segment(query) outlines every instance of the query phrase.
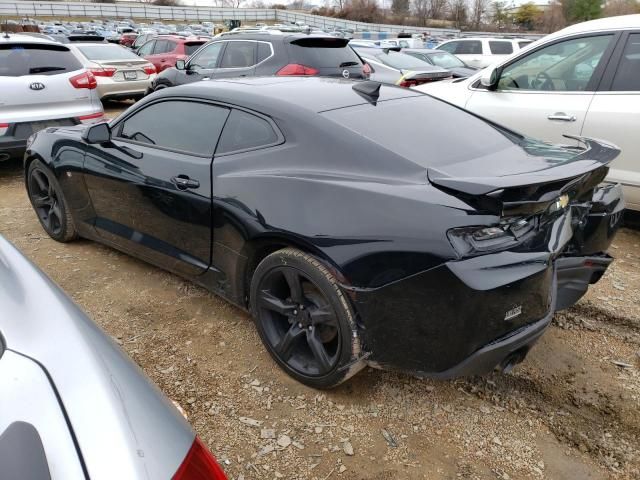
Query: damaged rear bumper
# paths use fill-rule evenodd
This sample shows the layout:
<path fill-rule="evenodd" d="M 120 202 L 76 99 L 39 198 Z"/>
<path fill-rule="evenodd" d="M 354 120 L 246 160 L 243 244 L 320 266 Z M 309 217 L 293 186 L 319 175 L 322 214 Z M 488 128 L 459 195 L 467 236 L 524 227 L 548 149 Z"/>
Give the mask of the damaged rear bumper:
<path fill-rule="evenodd" d="M 603 253 L 603 255 L 583 257 L 562 257 L 556 260 L 557 276 L 557 294 L 556 311 L 565 309 L 574 305 L 587 292 L 589 285 L 597 282 L 602 276 L 614 259 L 608 255 Z"/>

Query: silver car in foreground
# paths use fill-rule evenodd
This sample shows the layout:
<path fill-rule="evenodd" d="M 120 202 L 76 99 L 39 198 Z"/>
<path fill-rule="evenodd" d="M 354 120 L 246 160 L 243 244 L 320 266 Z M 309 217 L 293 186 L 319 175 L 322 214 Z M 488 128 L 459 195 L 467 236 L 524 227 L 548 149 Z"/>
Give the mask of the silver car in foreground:
<path fill-rule="evenodd" d="M 0 33 L 0 161 L 21 156 L 24 152 L 27 138 L 34 133 L 49 126 L 67 126 L 103 120 L 104 112 L 96 91 L 97 83 L 95 77 L 83 67 L 67 46 L 48 40 L 31 36 Z"/>
<path fill-rule="evenodd" d="M 188 480 L 225 479 L 224 473 L 175 407 L 126 355 L 48 278 L 0 235 L 0 478 L 5 480 L 44 479 L 128 479 L 161 479 Z"/>
<path fill-rule="evenodd" d="M 156 68 L 148 61 L 122 46 L 109 43 L 78 43 L 78 44 L 67 45 L 80 61 L 96 78 L 98 95 L 101 100 L 137 99 L 142 98 L 156 76 Z"/>

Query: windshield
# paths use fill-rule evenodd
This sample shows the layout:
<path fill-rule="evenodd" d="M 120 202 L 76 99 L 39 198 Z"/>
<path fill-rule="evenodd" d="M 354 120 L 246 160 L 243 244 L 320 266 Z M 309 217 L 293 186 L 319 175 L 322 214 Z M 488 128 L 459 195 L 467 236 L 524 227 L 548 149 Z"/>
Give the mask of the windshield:
<path fill-rule="evenodd" d="M 115 45 L 104 44 L 99 46 L 95 45 L 86 45 L 77 47 L 80 52 L 88 59 L 93 61 L 114 60 L 138 60 L 141 58 L 132 52 L 122 47 Z"/>
<path fill-rule="evenodd" d="M 397 52 L 390 51 L 389 53 L 382 52 L 374 55 L 377 60 L 386 65 L 396 69 L 400 69 L 423 68 L 429 65 L 424 61 L 409 55 Z"/>
<path fill-rule="evenodd" d="M 459 59 L 453 55 L 447 52 L 441 52 L 428 54 L 429 57 L 434 64 L 441 67 L 446 68 L 465 67 L 465 64 Z"/>

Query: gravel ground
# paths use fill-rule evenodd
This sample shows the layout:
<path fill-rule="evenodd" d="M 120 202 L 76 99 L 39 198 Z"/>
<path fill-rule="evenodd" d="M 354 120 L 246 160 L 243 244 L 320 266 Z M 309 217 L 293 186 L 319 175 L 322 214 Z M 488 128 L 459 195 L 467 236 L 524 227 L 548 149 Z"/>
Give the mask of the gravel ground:
<path fill-rule="evenodd" d="M 640 231 L 622 229 L 610 251 L 617 259 L 600 283 L 575 307 L 558 315 L 530 356 L 510 374 L 443 382 L 416 379 L 410 376 L 367 369 L 334 391 L 320 392 L 301 386 L 283 374 L 263 349 L 248 315 L 204 290 L 170 274 L 88 240 L 61 245 L 49 239 L 39 225 L 25 195 L 19 163 L 0 163 L 0 231 L 50 276 L 144 369 L 166 394 L 182 406 L 200 437 L 207 443 L 232 479 L 418 479 L 463 478 L 640 479 L 640 298 Z M 118 107 L 108 106 L 111 115 Z"/>

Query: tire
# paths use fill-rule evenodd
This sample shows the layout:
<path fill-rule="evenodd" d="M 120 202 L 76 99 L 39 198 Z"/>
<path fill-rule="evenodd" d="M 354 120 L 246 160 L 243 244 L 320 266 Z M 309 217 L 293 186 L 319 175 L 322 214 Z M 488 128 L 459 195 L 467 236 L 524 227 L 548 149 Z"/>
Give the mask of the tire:
<path fill-rule="evenodd" d="M 301 383 L 317 389 L 326 389 L 335 387 L 356 373 L 365 366 L 360 357 L 360 342 L 353 309 L 339 287 L 336 278 L 317 258 L 294 248 L 287 248 L 273 253 L 261 261 L 251 279 L 250 297 L 251 311 L 261 340 L 273 358 L 286 373 Z"/>
<path fill-rule="evenodd" d="M 41 161 L 36 159 L 29 164 L 26 174 L 26 182 L 29 199 L 42 227 L 52 239 L 61 242 L 68 242 L 77 238 L 77 234 L 67 201 L 62 193 L 62 189 L 54 175 Z"/>

